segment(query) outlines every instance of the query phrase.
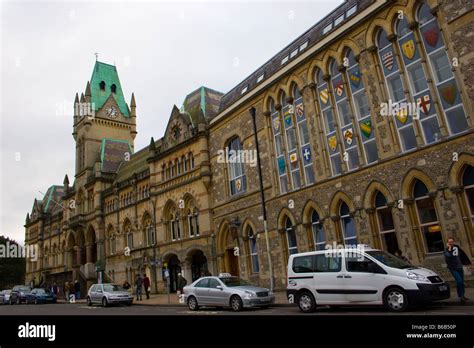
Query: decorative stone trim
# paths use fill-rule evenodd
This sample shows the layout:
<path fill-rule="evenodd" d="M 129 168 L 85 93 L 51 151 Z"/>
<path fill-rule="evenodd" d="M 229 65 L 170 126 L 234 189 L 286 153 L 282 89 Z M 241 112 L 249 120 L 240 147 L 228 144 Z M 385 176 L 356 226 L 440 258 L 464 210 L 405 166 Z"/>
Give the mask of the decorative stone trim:
<path fill-rule="evenodd" d="M 396 34 L 392 33 L 393 34 L 389 34 L 387 37 L 387 40 L 391 42 L 393 42 L 397 40 L 398 36 Z"/>

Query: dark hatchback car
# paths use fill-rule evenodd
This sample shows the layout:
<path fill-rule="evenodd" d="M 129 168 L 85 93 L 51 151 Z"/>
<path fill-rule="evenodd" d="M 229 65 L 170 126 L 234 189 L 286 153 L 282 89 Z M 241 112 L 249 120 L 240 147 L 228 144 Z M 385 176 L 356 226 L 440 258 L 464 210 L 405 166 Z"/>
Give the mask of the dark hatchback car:
<path fill-rule="evenodd" d="M 35 303 L 33 304 L 46 303 L 56 303 L 57 301 L 57 296 L 54 294 L 48 289 L 39 288 L 35 288 L 30 292 L 26 294 L 26 298 L 25 300 L 26 304 Z"/>
<path fill-rule="evenodd" d="M 12 290 L 10 294 L 9 303 L 10 304 L 21 304 L 22 302 L 26 302 L 26 295 L 30 293 L 32 289 L 28 286 L 22 285 L 16 285 Z"/>

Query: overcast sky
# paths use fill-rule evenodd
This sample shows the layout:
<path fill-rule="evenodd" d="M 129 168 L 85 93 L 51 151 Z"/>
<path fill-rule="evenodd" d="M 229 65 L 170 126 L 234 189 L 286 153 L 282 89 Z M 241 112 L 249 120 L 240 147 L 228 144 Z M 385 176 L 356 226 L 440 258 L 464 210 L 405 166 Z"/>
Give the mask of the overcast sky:
<path fill-rule="evenodd" d="M 71 2 L 5 2 L 0 0 L 0 61 L 1 68 L 0 83 L 0 233 L 23 242 L 25 215 L 31 211 L 34 198 L 41 198 L 51 184 L 62 184 L 66 172 L 73 183 L 75 147 L 72 135 L 72 104 L 76 92 L 82 93 L 91 76 L 95 58 L 94 53 L 98 52 L 100 61 L 116 64 L 127 104 L 134 91 L 137 104 L 137 136 L 134 143 L 136 151 L 148 145 L 151 137 L 159 138 L 163 135 L 173 104 L 180 107 L 186 94 L 203 85 L 225 93 L 263 64 L 280 50 L 340 4 L 340 0 L 233 2 L 169 1 L 125 2 L 103 1 Z"/>

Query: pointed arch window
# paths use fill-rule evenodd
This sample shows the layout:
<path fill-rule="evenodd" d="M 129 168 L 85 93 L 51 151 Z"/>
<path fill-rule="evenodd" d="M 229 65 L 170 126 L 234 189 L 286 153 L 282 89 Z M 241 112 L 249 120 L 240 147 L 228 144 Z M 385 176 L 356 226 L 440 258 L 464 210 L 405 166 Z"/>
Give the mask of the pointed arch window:
<path fill-rule="evenodd" d="M 413 196 L 415 200 L 415 204 L 418 218 L 419 228 L 422 234 L 426 248 L 428 253 L 440 252 L 444 250 L 444 245 L 442 237 L 441 225 L 438 220 L 437 214 L 433 199 L 429 196 L 427 188 L 423 182 L 419 180 L 416 180 L 413 187 Z"/>
<path fill-rule="evenodd" d="M 315 80 L 317 81 L 316 93 L 317 93 L 319 103 L 322 117 L 324 121 L 325 128 L 326 142 L 331 165 L 331 171 L 334 176 L 342 173 L 342 163 L 336 130 L 336 125 L 332 102 L 330 95 L 331 93 L 328 84 L 324 79 L 321 71 L 317 71 Z"/>
<path fill-rule="evenodd" d="M 417 116 L 420 120 L 424 138 L 424 142 L 428 144 L 439 140 L 441 137 L 439 122 L 434 105 L 432 105 L 433 98 L 430 93 L 426 75 L 421 60 L 421 54 L 417 47 L 415 35 L 413 31 L 409 29 L 406 17 L 403 17 L 403 19 L 399 20 L 396 27 L 398 35 L 398 43 L 400 52 L 402 52 L 403 63 L 409 82 L 409 89 L 415 101 L 420 101 L 420 111 Z"/>
<path fill-rule="evenodd" d="M 324 227 L 321 221 L 320 222 L 319 214 L 314 210 L 313 209 L 311 216 L 311 220 L 312 230 L 314 242 L 314 249 L 317 250 L 324 250 L 326 242 L 326 235 Z"/>
<path fill-rule="evenodd" d="M 467 203 L 468 208 L 470 215 L 470 219 L 473 225 L 474 225 L 474 167 L 472 166 L 467 166 L 464 171 L 463 176 L 462 183 L 464 187 L 465 196 Z"/>
<path fill-rule="evenodd" d="M 380 236 L 383 247 L 383 249 L 393 254 L 399 249 L 391 208 L 388 206 L 386 198 L 380 191 L 376 192 L 374 201 L 376 216 L 377 226 Z"/>
<path fill-rule="evenodd" d="M 282 107 L 281 114 L 277 111 L 273 100 L 271 100 L 269 105 L 271 114 L 273 137 L 274 135 L 275 150 L 281 193 L 286 193 L 290 188 L 295 190 L 305 185 L 309 185 L 315 182 L 315 175 L 313 167 L 313 157 L 305 110 L 302 96 L 296 84 L 292 85 L 292 96 L 293 102 L 289 103 L 285 93 L 281 93 L 281 103 Z"/>
<path fill-rule="evenodd" d="M 441 100 L 441 105 L 445 114 L 450 134 L 458 134 L 468 129 L 468 125 L 464 108 L 461 99 L 459 90 L 447 52 L 445 44 L 436 19 L 432 14 L 430 9 L 426 3 L 423 3 L 418 10 L 418 20 L 420 24 L 420 30 L 424 49 L 428 57 L 429 68 L 433 73 L 435 86 Z"/>
<path fill-rule="evenodd" d="M 357 235 L 354 218 L 350 213 L 348 205 L 343 201 L 340 206 L 340 218 L 342 231 L 345 245 L 357 245 Z"/>
<path fill-rule="evenodd" d="M 295 254 L 298 253 L 297 241 L 295 228 L 292 224 L 290 218 L 286 217 L 285 224 L 285 228 L 287 243 L 288 251 L 289 255 Z"/>
<path fill-rule="evenodd" d="M 239 137 L 234 137 L 229 141 L 228 146 L 228 156 L 227 160 L 228 162 L 229 176 L 230 194 L 233 195 L 239 194 L 245 192 L 247 184 L 244 164 L 245 158 L 242 144 Z"/>
<path fill-rule="evenodd" d="M 99 87 L 101 91 L 105 91 L 105 83 L 106 82 L 102 81 L 99 83 Z"/>
<path fill-rule="evenodd" d="M 248 234 L 249 251 L 250 259 L 252 267 L 252 273 L 258 273 L 260 270 L 259 264 L 258 253 L 257 239 L 251 227 L 249 227 Z"/>
<path fill-rule="evenodd" d="M 358 134 L 362 142 L 365 155 L 365 160 L 367 164 L 375 162 L 378 160 L 377 146 L 373 129 L 375 124 L 372 122 L 371 113 L 361 72 L 359 65 L 354 56 L 352 50 L 348 50 L 345 57 L 348 64 L 348 68 L 345 73 L 345 76 L 349 86 L 352 97 L 352 104 L 356 115 L 355 119 L 356 125 L 354 134 Z M 351 141 L 349 137 L 345 141 Z M 348 137 L 351 134 L 347 133 Z"/>
<path fill-rule="evenodd" d="M 407 102 L 404 92 L 405 87 L 400 74 L 400 71 L 396 55 L 396 51 L 394 51 L 393 46 L 387 38 L 385 31 L 381 30 L 378 35 L 378 52 L 389 93 L 389 99 L 387 102 L 391 105 L 396 103 L 400 105 Z M 400 140 L 401 146 L 403 152 L 412 150 L 417 146 L 415 134 L 413 127 L 413 118 L 404 111 L 399 111 L 397 115 L 395 115 L 395 123 Z"/>
<path fill-rule="evenodd" d="M 134 247 L 134 242 L 133 233 L 129 224 L 126 229 L 127 245 L 130 249 L 133 249 Z"/>

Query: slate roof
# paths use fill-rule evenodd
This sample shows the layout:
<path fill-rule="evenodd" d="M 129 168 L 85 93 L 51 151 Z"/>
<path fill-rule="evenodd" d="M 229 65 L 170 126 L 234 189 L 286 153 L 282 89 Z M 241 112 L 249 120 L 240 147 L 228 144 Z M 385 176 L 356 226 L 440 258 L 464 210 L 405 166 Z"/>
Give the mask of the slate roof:
<path fill-rule="evenodd" d="M 303 52 L 316 44 L 335 29 L 366 8 L 377 0 L 346 0 L 346 1 L 284 48 L 269 60 L 227 93 L 223 95 L 220 103 L 219 112 L 223 111 L 239 99 L 258 85 L 273 75 L 279 70 L 291 62 L 292 58 L 288 58 L 288 62 L 282 65 L 282 61 L 285 57 L 289 57 L 290 53 L 296 50 L 299 52 L 293 58 L 299 57 L 300 52 Z M 353 8 L 356 5 L 355 11 L 350 16 L 346 16 L 347 11 Z M 334 21 L 343 15 L 344 19 L 336 25 Z M 326 32 L 322 31 L 332 23 L 332 28 Z M 307 42 L 307 46 L 303 50 L 299 50 L 300 46 Z M 256 80 L 263 74 L 263 79 L 259 81 Z M 244 94 L 242 91 L 247 86 L 247 90 Z"/>
<path fill-rule="evenodd" d="M 120 164 L 127 159 L 131 159 L 132 155 L 132 150 L 130 144 L 124 140 L 119 140 L 106 138 L 102 139 L 100 159 L 101 161 L 101 171 L 108 173 L 116 173 L 119 168 Z"/>
<path fill-rule="evenodd" d="M 149 147 L 145 146 L 144 148 L 137 152 L 132 155 L 129 161 L 122 161 L 118 170 L 117 177 L 114 179 L 119 182 L 127 179 L 134 174 L 137 174 L 146 170 L 149 169 L 149 165 L 147 161 L 147 157 L 149 156 Z"/>
<path fill-rule="evenodd" d="M 185 113 L 186 112 L 190 114 L 193 124 L 196 125 L 199 119 L 199 109 L 201 109 L 204 116 L 206 120 L 210 119 L 216 115 L 219 110 L 220 101 L 223 93 L 214 90 L 207 87 L 202 86 L 187 95 L 184 100 L 180 112 Z"/>
<path fill-rule="evenodd" d="M 121 112 L 124 116 L 129 117 L 129 109 L 125 101 L 117 70 L 117 68 L 113 65 L 107 64 L 102 62 L 96 61 L 90 83 L 91 91 L 91 103 L 94 103 L 96 111 L 100 109 L 108 98 L 112 94 L 118 105 Z M 105 83 L 105 90 L 100 90 L 100 84 L 103 80 Z M 116 87 L 116 93 L 111 93 L 111 87 L 114 83 Z"/>

